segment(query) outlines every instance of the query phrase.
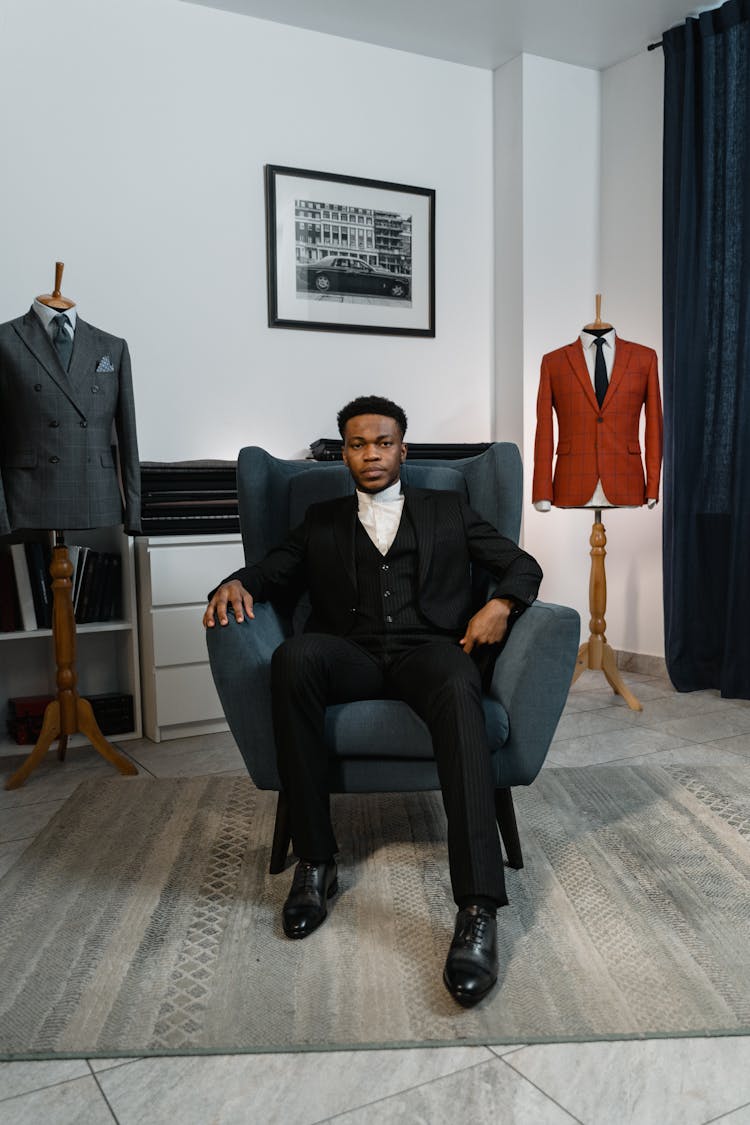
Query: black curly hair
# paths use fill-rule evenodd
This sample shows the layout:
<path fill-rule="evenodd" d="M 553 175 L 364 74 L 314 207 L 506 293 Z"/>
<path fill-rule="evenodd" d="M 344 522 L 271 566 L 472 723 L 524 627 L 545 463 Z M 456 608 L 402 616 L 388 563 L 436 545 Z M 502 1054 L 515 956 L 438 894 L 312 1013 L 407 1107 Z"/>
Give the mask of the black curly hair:
<path fill-rule="evenodd" d="M 358 396 L 342 408 L 337 415 L 337 421 L 340 434 L 344 439 L 346 423 L 352 418 L 364 414 L 373 414 L 389 417 L 395 420 L 400 430 L 402 440 L 405 434 L 407 426 L 407 418 L 403 409 L 389 399 L 375 395 Z"/>

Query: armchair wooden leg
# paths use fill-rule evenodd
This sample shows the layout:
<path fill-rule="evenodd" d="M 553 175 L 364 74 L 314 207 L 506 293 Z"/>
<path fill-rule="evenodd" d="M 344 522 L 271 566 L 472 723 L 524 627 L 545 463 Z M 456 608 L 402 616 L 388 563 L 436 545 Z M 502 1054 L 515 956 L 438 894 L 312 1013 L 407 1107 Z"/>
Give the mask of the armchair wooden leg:
<path fill-rule="evenodd" d="M 274 874 L 282 872 L 285 867 L 291 839 L 291 832 L 288 802 L 284 793 L 280 790 L 278 797 L 269 873 Z"/>
<path fill-rule="evenodd" d="M 511 788 L 495 788 L 495 801 L 496 817 L 507 858 L 508 865 L 515 869 L 520 869 L 524 866 L 522 853 L 513 803 Z"/>

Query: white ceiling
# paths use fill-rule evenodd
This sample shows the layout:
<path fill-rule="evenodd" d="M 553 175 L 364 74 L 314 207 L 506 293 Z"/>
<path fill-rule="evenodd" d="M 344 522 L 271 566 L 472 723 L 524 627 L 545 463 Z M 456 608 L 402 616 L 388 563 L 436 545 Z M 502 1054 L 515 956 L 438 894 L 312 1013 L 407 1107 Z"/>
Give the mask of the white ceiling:
<path fill-rule="evenodd" d="M 686 8 L 688 0 L 495 0 L 302 0 L 188 0 L 203 5 L 289 25 L 492 70 L 523 52 L 601 70 L 636 54 L 661 37 L 662 32 L 695 11 Z"/>

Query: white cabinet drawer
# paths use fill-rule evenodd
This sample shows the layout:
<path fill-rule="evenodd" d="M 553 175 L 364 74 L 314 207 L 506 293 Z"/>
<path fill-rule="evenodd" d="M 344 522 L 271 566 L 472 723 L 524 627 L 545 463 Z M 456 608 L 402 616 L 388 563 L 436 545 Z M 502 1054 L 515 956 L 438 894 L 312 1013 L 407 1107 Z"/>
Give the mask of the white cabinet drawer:
<path fill-rule="evenodd" d="M 244 564 L 244 557 L 241 540 L 234 543 L 187 544 L 183 547 L 171 545 L 160 548 L 151 544 L 149 548 L 151 587 L 151 601 L 153 606 L 168 605 L 200 604 L 205 602 L 207 593 L 225 577 Z"/>
<path fill-rule="evenodd" d="M 223 712 L 208 664 L 174 668 L 156 668 L 155 675 L 157 721 L 160 727 L 219 719 L 223 719 Z"/>
<path fill-rule="evenodd" d="M 207 659 L 205 629 L 202 623 L 202 607 L 193 605 L 183 606 L 158 607 L 154 609 L 152 618 L 154 651 L 153 658 L 156 667 L 183 664 L 205 663 Z"/>

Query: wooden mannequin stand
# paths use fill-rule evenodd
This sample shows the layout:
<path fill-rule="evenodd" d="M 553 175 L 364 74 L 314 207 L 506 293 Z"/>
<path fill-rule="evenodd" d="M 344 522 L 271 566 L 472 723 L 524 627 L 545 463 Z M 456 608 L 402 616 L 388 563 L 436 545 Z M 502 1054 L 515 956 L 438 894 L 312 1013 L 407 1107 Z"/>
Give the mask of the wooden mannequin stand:
<path fill-rule="evenodd" d="M 73 608 L 71 575 L 73 571 L 62 532 L 57 531 L 50 570 L 53 580 L 53 633 L 57 672 L 57 697 L 47 705 L 39 738 L 34 748 L 21 766 L 5 783 L 5 790 L 11 790 L 20 787 L 31 773 L 43 760 L 52 743 L 59 738 L 58 759 L 64 761 L 69 736 L 79 732 L 85 735 L 99 753 L 125 775 L 136 775 L 138 771 L 133 763 L 122 755 L 106 740 L 97 723 L 90 703 L 76 691 L 77 675 L 75 670 L 76 630 Z"/>
<path fill-rule="evenodd" d="M 601 521 L 601 509 L 595 509 L 595 518 L 590 538 L 592 564 L 589 589 L 590 623 L 590 638 L 579 649 L 572 682 L 573 684 L 585 669 L 601 671 L 616 694 L 620 694 L 632 710 L 641 711 L 643 707 L 623 682 L 616 664 L 615 652 L 607 642 L 605 637 L 606 581 L 604 560 L 606 555 L 606 535 L 604 526 Z"/>

